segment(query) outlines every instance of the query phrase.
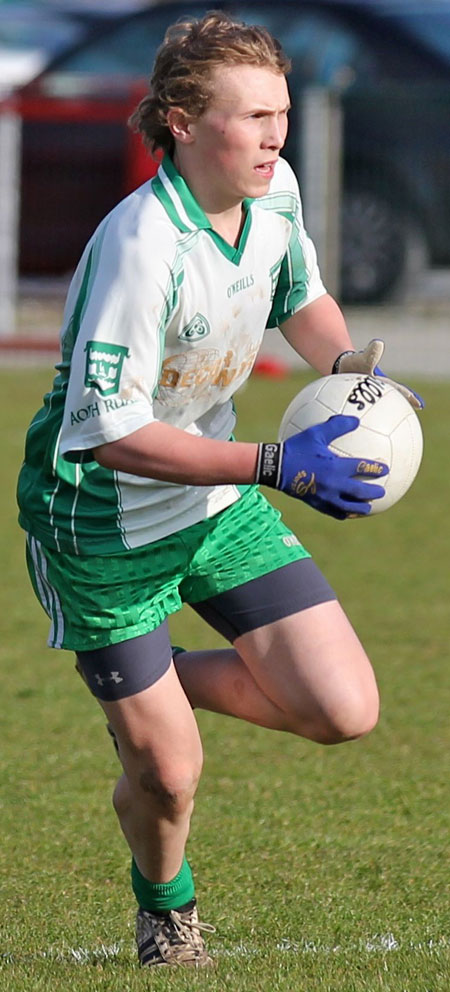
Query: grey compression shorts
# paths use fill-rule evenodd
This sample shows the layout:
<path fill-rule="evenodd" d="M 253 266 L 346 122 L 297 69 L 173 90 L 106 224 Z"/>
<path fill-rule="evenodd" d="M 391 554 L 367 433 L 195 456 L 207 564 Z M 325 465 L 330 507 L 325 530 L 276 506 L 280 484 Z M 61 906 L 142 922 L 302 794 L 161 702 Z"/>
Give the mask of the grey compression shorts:
<path fill-rule="evenodd" d="M 336 595 L 312 559 L 303 558 L 203 601 L 190 604 L 192 608 L 213 628 L 232 643 L 240 636 L 260 627 L 324 602 L 335 600 Z M 98 698 L 105 701 L 114 701 L 140 692 L 157 682 L 169 668 L 172 656 L 167 619 L 155 629 L 145 634 L 91 651 L 77 652 L 77 667 L 91 691 Z"/>

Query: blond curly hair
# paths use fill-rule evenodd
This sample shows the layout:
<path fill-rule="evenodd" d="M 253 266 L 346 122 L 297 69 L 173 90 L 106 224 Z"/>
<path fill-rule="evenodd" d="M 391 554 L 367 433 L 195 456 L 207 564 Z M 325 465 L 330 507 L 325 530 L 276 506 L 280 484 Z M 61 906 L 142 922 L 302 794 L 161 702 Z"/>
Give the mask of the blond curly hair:
<path fill-rule="evenodd" d="M 214 68 L 224 65 L 253 65 L 267 68 L 277 74 L 285 75 L 290 71 L 291 63 L 279 44 L 264 27 L 235 21 L 223 12 L 211 11 L 201 19 L 182 20 L 169 27 L 157 53 L 150 82 L 150 91 L 141 101 L 129 119 L 129 125 L 135 132 L 140 132 L 144 143 L 152 153 L 162 150 L 171 153 L 174 147 L 174 140 L 167 123 L 167 115 L 170 108 L 181 107 L 192 120 L 198 119 L 206 110 L 213 95 L 212 72 Z"/>

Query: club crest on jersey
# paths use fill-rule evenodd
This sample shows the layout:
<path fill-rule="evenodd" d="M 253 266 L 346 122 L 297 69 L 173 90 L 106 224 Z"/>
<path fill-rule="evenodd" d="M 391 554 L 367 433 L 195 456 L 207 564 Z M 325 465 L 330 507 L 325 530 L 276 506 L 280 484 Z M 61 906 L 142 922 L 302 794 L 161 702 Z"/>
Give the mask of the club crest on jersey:
<path fill-rule="evenodd" d="M 130 355 L 128 347 L 97 341 L 88 341 L 85 347 L 86 355 L 86 364 L 84 385 L 88 388 L 95 388 L 104 396 L 113 394 L 118 392 L 124 359 Z"/>
<path fill-rule="evenodd" d="M 210 334 L 210 326 L 208 320 L 201 314 L 197 312 L 193 318 L 189 322 L 180 332 L 178 335 L 179 340 L 191 341 L 201 339 Z"/>

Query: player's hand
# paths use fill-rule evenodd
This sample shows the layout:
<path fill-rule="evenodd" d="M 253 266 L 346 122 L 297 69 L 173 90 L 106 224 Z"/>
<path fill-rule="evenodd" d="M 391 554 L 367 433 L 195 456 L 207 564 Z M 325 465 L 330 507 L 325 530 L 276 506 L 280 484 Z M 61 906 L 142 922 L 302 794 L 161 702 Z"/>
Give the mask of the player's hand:
<path fill-rule="evenodd" d="M 420 410 L 424 408 L 425 404 L 421 396 L 409 387 L 385 376 L 378 364 L 382 357 L 385 345 L 381 339 L 374 339 L 361 351 L 345 351 L 335 361 L 331 373 L 341 373 L 354 372 L 375 377 L 380 376 L 402 393 L 415 410 Z"/>
<path fill-rule="evenodd" d="M 325 422 L 314 426 L 294 435 L 284 442 L 276 444 L 261 444 L 260 449 L 256 481 L 281 490 L 291 496 L 301 500 L 321 512 L 341 520 L 351 516 L 368 515 L 371 509 L 370 500 L 381 498 L 385 493 L 383 486 L 363 480 L 380 478 L 388 473 L 388 467 L 381 462 L 337 455 L 328 446 L 337 437 L 356 429 L 359 423 L 358 418 L 353 416 L 335 415 Z"/>

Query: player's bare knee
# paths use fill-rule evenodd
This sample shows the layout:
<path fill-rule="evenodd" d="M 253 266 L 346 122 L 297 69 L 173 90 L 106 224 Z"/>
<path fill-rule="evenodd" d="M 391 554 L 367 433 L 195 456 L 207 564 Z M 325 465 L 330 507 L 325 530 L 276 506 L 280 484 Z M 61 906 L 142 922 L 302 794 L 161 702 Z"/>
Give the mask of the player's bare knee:
<path fill-rule="evenodd" d="M 192 804 L 200 776 L 201 768 L 188 762 L 175 764 L 171 767 L 163 771 L 150 765 L 140 771 L 138 782 L 138 787 L 140 791 L 140 800 L 147 799 L 153 807 L 158 807 L 162 814 L 169 818 L 174 817 L 186 811 Z"/>
<path fill-rule="evenodd" d="M 126 734 L 120 736 L 119 750 L 125 773 L 118 781 L 113 796 L 113 806 L 120 820 L 126 818 L 130 810 L 136 803 L 142 808 L 147 806 L 152 813 L 171 819 L 183 814 L 192 804 L 202 769 L 202 750 L 194 747 L 179 756 L 167 757 L 162 761 L 156 757 L 153 745 L 141 728 L 135 728 Z"/>
<path fill-rule="evenodd" d="M 345 701 L 328 710 L 322 709 L 310 714 L 306 717 L 297 715 L 291 716 L 287 729 L 292 733 L 325 745 L 331 745 L 362 738 L 372 731 L 377 724 L 379 713 L 379 701 L 377 693 L 372 693 L 366 696 L 348 695 Z"/>
<path fill-rule="evenodd" d="M 322 730 L 322 736 L 319 742 L 325 744 L 336 744 L 359 739 L 370 733 L 378 723 L 379 709 L 379 703 L 377 695 L 369 698 L 354 700 L 347 707 L 343 707 L 337 715 L 326 718 Z"/>

